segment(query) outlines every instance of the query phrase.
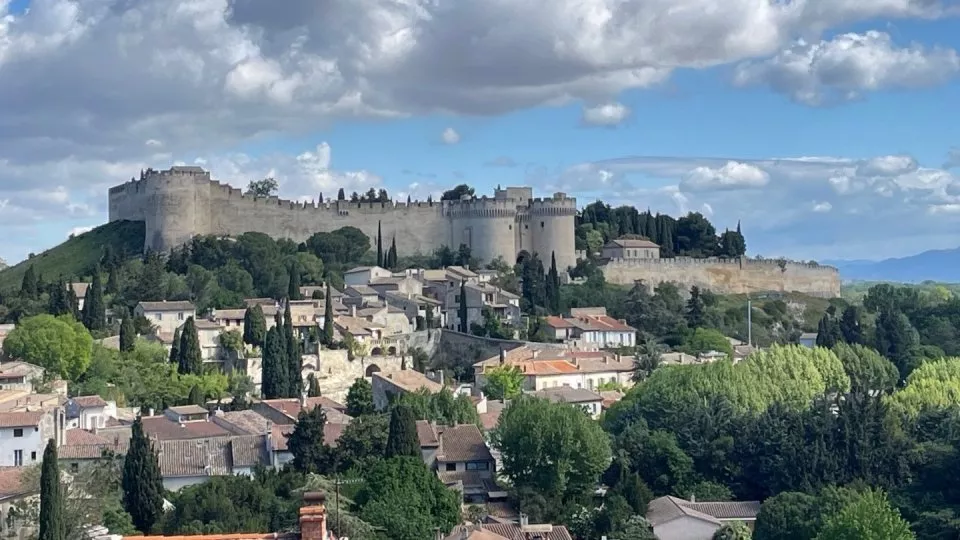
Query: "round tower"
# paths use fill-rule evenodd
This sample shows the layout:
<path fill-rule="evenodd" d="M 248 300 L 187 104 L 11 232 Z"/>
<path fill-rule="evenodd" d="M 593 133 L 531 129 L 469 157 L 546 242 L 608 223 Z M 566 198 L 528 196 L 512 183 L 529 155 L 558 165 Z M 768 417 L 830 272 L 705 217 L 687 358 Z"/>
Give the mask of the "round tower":
<path fill-rule="evenodd" d="M 484 197 L 477 199 L 465 195 L 461 200 L 450 207 L 449 214 L 451 219 L 453 244 L 451 248 L 455 250 L 462 244 L 469 246 L 473 257 L 485 262 L 501 257 L 509 264 L 513 264 L 516 255 L 514 226 L 517 213 L 516 203 L 511 200 L 501 200 Z"/>
<path fill-rule="evenodd" d="M 528 209 L 530 234 L 534 252 L 538 254 L 546 269 L 549 269 L 551 257 L 555 255 L 558 271 L 562 272 L 576 264 L 575 245 L 575 229 L 576 199 L 567 197 L 565 193 L 555 193 L 552 198 L 539 198 L 532 200 Z"/>
<path fill-rule="evenodd" d="M 166 171 L 148 171 L 143 177 L 141 194 L 144 211 L 145 231 L 145 249 L 166 252 L 185 243 L 198 234 L 206 234 L 209 228 L 209 196 L 210 174 L 199 167 L 173 167 Z"/>

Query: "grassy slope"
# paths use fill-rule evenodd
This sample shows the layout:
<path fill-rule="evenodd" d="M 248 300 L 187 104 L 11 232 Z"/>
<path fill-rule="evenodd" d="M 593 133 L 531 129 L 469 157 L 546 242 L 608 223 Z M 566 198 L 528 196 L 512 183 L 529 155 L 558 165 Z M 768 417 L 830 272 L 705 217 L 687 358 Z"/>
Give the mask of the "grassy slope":
<path fill-rule="evenodd" d="M 104 246 L 109 245 L 118 253 L 124 256 L 141 253 L 143 248 L 145 237 L 144 222 L 117 221 L 103 225 L 83 234 L 74 237 L 59 245 L 14 266 L 0 271 L 0 291 L 15 289 L 19 287 L 24 273 L 29 266 L 33 265 L 36 272 L 49 281 L 62 276 L 66 279 L 78 279 L 89 274 L 102 255 Z"/>

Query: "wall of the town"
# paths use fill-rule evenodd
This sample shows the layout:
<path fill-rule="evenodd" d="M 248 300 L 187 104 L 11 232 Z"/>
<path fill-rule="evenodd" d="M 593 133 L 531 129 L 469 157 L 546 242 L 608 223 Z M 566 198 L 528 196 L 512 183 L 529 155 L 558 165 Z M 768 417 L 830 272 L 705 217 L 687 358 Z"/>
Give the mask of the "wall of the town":
<path fill-rule="evenodd" d="M 784 262 L 775 260 L 670 258 L 649 260 L 612 260 L 601 268 L 608 282 L 625 285 L 633 285 L 638 279 L 652 287 L 662 282 L 674 282 L 683 288 L 695 286 L 720 294 L 741 294 L 766 292 L 801 293 L 813 296 L 831 298 L 840 297 L 840 272 L 834 267 L 806 263 Z"/>

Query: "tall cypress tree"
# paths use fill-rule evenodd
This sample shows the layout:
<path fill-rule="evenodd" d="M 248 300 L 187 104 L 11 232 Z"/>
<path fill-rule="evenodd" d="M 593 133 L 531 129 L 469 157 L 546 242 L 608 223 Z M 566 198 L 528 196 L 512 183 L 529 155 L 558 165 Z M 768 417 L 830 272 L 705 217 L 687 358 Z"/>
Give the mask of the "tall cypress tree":
<path fill-rule="evenodd" d="M 308 397 L 321 397 L 322 393 L 319 385 L 319 381 L 315 375 L 316 374 L 311 373 L 308 377 L 309 384 L 308 385 Z"/>
<path fill-rule="evenodd" d="M 333 344 L 334 336 L 333 313 L 331 296 L 331 287 L 328 280 L 326 288 L 323 333 L 322 340 L 325 345 L 329 346 Z"/>
<path fill-rule="evenodd" d="M 298 261 L 295 259 L 291 262 L 289 270 L 288 293 L 288 298 L 291 300 L 299 300 L 303 298 L 300 292 L 301 281 L 300 276 L 300 266 Z"/>
<path fill-rule="evenodd" d="M 694 329 L 699 328 L 704 326 L 705 310 L 705 306 L 701 296 L 701 292 L 698 286 L 692 286 L 690 290 L 690 297 L 687 302 L 686 309 L 686 318 L 688 326 Z"/>
<path fill-rule="evenodd" d="M 48 311 L 55 316 L 61 316 L 71 313 L 71 309 L 69 303 L 66 292 L 66 286 L 62 280 L 58 280 L 50 291 L 48 303 Z"/>
<path fill-rule="evenodd" d="M 69 310 L 69 314 L 78 322 L 82 321 L 82 318 L 79 306 L 79 301 L 74 288 L 72 280 L 71 279 L 66 288 L 66 299 Z"/>
<path fill-rule="evenodd" d="M 283 338 L 279 329 L 275 326 L 268 331 L 263 350 L 262 363 L 262 392 L 264 399 L 270 399 L 281 398 L 289 387 L 287 375 L 287 361 L 282 344 Z"/>
<path fill-rule="evenodd" d="M 36 273 L 33 264 L 27 267 L 22 279 L 20 292 L 22 297 L 30 299 L 35 299 L 38 294 L 38 290 Z"/>
<path fill-rule="evenodd" d="M 175 364 L 179 366 L 181 355 L 181 345 L 182 335 L 181 328 L 178 327 L 175 331 L 173 339 L 169 356 L 169 362 Z"/>
<path fill-rule="evenodd" d="M 110 266 L 109 271 L 108 278 L 106 286 L 106 292 L 109 294 L 116 294 L 119 290 L 119 283 L 120 279 L 119 274 L 119 267 L 115 266 Z"/>
<path fill-rule="evenodd" d="M 84 324 L 91 332 L 104 330 L 106 323 L 105 307 L 103 295 L 103 290 L 100 267 L 98 266 L 94 270 L 92 283 L 88 286 L 82 312 L 82 320 Z"/>
<path fill-rule="evenodd" d="M 286 392 L 286 397 L 300 397 L 303 389 L 302 374 L 302 359 L 299 340 L 297 339 L 292 322 L 292 316 L 288 300 L 284 312 L 284 337 L 286 341 L 288 384 Z"/>
<path fill-rule="evenodd" d="M 407 404 L 396 404 L 391 413 L 387 443 L 385 451 L 386 458 L 402 456 L 420 457 L 420 446 L 416 428 L 416 419 L 413 411 Z"/>
<path fill-rule="evenodd" d="M 344 190 L 343 188 L 339 188 L 337 196 L 337 200 L 339 201 L 343 201 L 346 199 Z"/>
<path fill-rule="evenodd" d="M 131 516 L 134 526 L 143 533 L 149 533 L 162 514 L 163 508 L 163 487 L 158 458 L 151 442 L 144 432 L 141 420 L 138 416 L 132 426 L 130 443 L 124 462 L 121 481 L 124 507 Z"/>
<path fill-rule="evenodd" d="M 465 280 L 462 280 L 459 298 L 460 299 L 459 304 L 458 311 L 460 331 L 464 333 L 469 333 L 468 320 L 468 313 L 466 295 Z"/>
<path fill-rule="evenodd" d="M 203 373 L 202 357 L 196 325 L 193 317 L 189 317 L 182 327 L 178 363 L 178 372 L 181 374 L 192 374 L 199 375 Z"/>
<path fill-rule="evenodd" d="M 133 321 L 133 314 L 129 314 L 123 318 L 120 327 L 119 340 L 120 352 L 130 352 L 134 350 L 136 343 L 137 336 Z"/>
<path fill-rule="evenodd" d="M 49 439 L 44 452 L 41 472 L 40 489 L 39 540 L 65 540 L 65 530 L 63 518 L 63 496 L 61 488 L 57 449 L 55 439 Z"/>
<path fill-rule="evenodd" d="M 555 252 L 552 252 L 551 257 L 551 266 L 547 278 L 547 299 L 549 304 L 549 308 L 552 313 L 559 313 L 560 309 L 560 279 L 556 264 Z"/>
<path fill-rule="evenodd" d="M 266 335 L 266 323 L 263 311 L 261 305 L 255 305 L 245 310 L 243 337 L 244 342 L 248 344 L 259 348 L 263 347 Z"/>
<path fill-rule="evenodd" d="M 382 267 L 384 266 L 384 262 L 382 242 L 382 236 L 381 223 L 382 222 L 378 221 L 377 244 L 377 265 Z"/>

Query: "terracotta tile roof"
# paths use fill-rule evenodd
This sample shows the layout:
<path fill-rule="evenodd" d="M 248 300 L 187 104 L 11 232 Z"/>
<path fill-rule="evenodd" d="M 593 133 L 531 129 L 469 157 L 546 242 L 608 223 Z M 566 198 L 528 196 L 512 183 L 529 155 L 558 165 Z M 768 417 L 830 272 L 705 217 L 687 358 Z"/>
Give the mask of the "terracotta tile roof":
<path fill-rule="evenodd" d="M 333 423 L 348 423 L 352 418 L 346 414 L 346 406 L 324 396 L 318 397 L 310 397 L 306 399 L 306 410 L 311 411 L 318 406 L 322 407 L 327 416 L 327 421 Z M 300 399 L 290 398 L 288 399 L 281 399 L 263 400 L 262 403 L 278 411 L 292 419 L 296 420 L 303 408 Z"/>
<path fill-rule="evenodd" d="M 544 320 L 547 325 L 553 328 L 573 328 L 574 326 L 570 319 L 565 318 L 557 316 L 547 316 Z"/>
<path fill-rule="evenodd" d="M 565 360 L 536 360 L 532 361 L 515 362 L 513 364 L 520 368 L 525 375 L 556 375 L 578 373 L 577 367 Z"/>
<path fill-rule="evenodd" d="M 373 374 L 374 380 L 379 379 L 386 381 L 390 384 L 409 392 L 415 392 L 423 387 L 432 393 L 440 392 L 443 388 L 442 385 L 428 378 L 424 375 L 416 371 L 408 369 L 393 372 L 385 375 L 378 372 Z"/>
<path fill-rule="evenodd" d="M 246 313 L 246 309 L 219 309 L 214 311 L 211 315 L 213 319 L 218 321 L 223 320 L 244 320 Z"/>
<path fill-rule="evenodd" d="M 670 496 L 664 496 L 649 502 L 646 518 L 654 527 L 684 516 L 695 518 L 718 525 L 725 519 L 755 519 L 760 509 L 760 501 L 703 502 L 693 502 Z"/>
<path fill-rule="evenodd" d="M 493 457 L 479 428 L 473 424 L 463 424 L 458 426 L 438 428 L 440 443 L 440 447 L 437 453 L 437 462 L 493 461 Z"/>
<path fill-rule="evenodd" d="M 724 520 L 731 519 L 756 519 L 760 509 L 761 503 L 758 501 L 724 501 L 720 502 L 684 502 L 685 507 L 710 515 L 718 519 Z"/>
<path fill-rule="evenodd" d="M 300 540 L 300 535 L 296 533 L 235 533 L 231 534 L 214 534 L 192 535 L 148 536 L 126 536 L 120 537 L 124 540 Z"/>
<path fill-rule="evenodd" d="M 80 396 L 72 398 L 73 402 L 82 408 L 106 407 L 108 404 L 103 398 L 98 395 L 93 395 L 91 396 Z"/>
<path fill-rule="evenodd" d="M 492 523 L 485 523 L 481 525 L 483 529 L 489 531 L 509 540 L 524 540 L 528 537 L 521 530 L 520 525 L 516 524 Z M 547 533 L 542 533 L 541 540 L 573 540 L 568 530 L 563 526 L 553 526 L 551 532 Z M 454 528 L 453 534 L 457 534 L 463 530 L 464 526 L 458 526 Z"/>
<path fill-rule="evenodd" d="M 420 420 L 416 422 L 417 433 L 421 448 L 422 447 L 437 447 L 440 443 L 436 432 L 430 422 L 425 420 Z"/>
<path fill-rule="evenodd" d="M 195 327 L 199 330 L 216 330 L 218 331 L 222 329 L 221 324 L 215 321 L 206 319 L 195 319 Z"/>
<path fill-rule="evenodd" d="M 273 450 L 279 452 L 285 452 L 289 450 L 288 443 L 288 436 L 293 433 L 296 425 L 274 425 L 272 429 L 271 436 Z M 336 448 L 340 437 L 348 424 L 334 423 L 328 423 L 324 427 L 324 433 L 323 442 L 332 448 Z"/>
<path fill-rule="evenodd" d="M 195 311 L 195 306 L 193 303 L 186 301 L 163 301 L 161 302 L 140 302 L 138 305 L 145 311 L 158 311 L 162 312 L 177 311 Z"/>
<path fill-rule="evenodd" d="M 228 430 L 237 434 L 269 434 L 272 424 L 269 419 L 264 417 L 252 410 L 244 410 L 242 411 L 236 411 L 220 412 L 210 417 L 214 422 Z"/>
<path fill-rule="evenodd" d="M 35 427 L 39 425 L 45 413 L 41 411 L 33 412 L 0 412 L 0 428 Z"/>
<path fill-rule="evenodd" d="M 0 467 L 0 500 L 15 498 L 24 495 L 29 494 L 31 490 L 24 485 L 22 475 L 26 469 L 22 467 Z"/>
<path fill-rule="evenodd" d="M 178 406 L 170 407 L 166 409 L 175 414 L 180 416 L 187 415 L 208 415 L 209 411 L 205 408 L 198 405 L 186 405 L 184 406 Z"/>
<path fill-rule="evenodd" d="M 125 454 L 129 445 L 129 435 L 123 437 L 119 436 L 103 437 L 107 441 L 102 444 L 65 444 L 58 448 L 58 456 L 59 460 L 91 460 L 103 458 L 106 452 L 118 455 Z"/>
<path fill-rule="evenodd" d="M 259 464 L 267 464 L 269 459 L 266 449 L 266 436 L 236 436 L 234 437 L 221 437 L 197 440 L 173 440 L 161 441 L 159 448 L 160 466 L 162 475 L 167 478 L 201 476 L 232 475 L 235 468 L 249 468 Z"/>
<path fill-rule="evenodd" d="M 600 394 L 603 398 L 602 407 L 605 409 L 610 407 L 614 404 L 622 399 L 626 395 L 622 392 L 618 391 L 601 391 Z"/>
<path fill-rule="evenodd" d="M 497 425 L 501 414 L 506 404 L 502 401 L 487 400 L 487 412 L 479 415 L 483 429 L 487 431 L 494 429 Z"/>
<path fill-rule="evenodd" d="M 251 436 L 239 436 L 231 438 L 230 443 L 232 466 L 235 468 L 252 468 L 258 465 L 269 463 L 270 459 L 266 446 L 267 440 L 266 436 L 256 435 Z"/>
<path fill-rule="evenodd" d="M 480 528 L 471 528 L 467 526 L 460 526 L 449 535 L 444 537 L 443 540 L 510 540 L 505 537 L 486 529 Z"/>
<path fill-rule="evenodd" d="M 574 388 L 565 386 L 548 388 L 532 393 L 537 397 L 547 399 L 556 403 L 582 403 L 603 402 L 603 396 L 590 390 L 582 388 Z"/>
<path fill-rule="evenodd" d="M 110 444 L 110 440 L 87 430 L 76 428 L 74 429 L 69 429 L 65 431 L 65 438 L 64 445 L 68 446 L 73 445 L 97 445 Z"/>
<path fill-rule="evenodd" d="M 649 240 L 624 238 L 609 241 L 604 247 L 640 248 L 659 248 L 659 245 Z"/>
<path fill-rule="evenodd" d="M 145 433 L 161 440 L 190 439 L 205 438 L 231 435 L 229 431 L 213 422 L 207 421 L 189 421 L 182 424 L 173 421 L 163 416 L 155 416 L 153 417 L 143 417 L 142 421 Z"/>

